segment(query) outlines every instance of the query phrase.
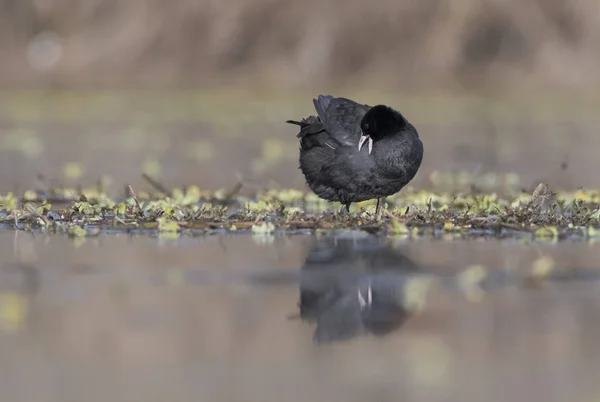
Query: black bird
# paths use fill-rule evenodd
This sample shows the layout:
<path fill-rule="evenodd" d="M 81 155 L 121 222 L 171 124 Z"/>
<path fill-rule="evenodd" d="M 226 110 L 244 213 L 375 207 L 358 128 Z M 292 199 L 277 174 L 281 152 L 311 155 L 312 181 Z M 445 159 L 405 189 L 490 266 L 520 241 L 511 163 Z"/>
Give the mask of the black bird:
<path fill-rule="evenodd" d="M 395 194 L 414 178 L 421 164 L 423 155 L 423 145 L 415 128 L 401 113 L 385 105 L 370 106 L 361 104 L 345 98 L 319 95 L 317 99 L 312 99 L 318 116 L 310 116 L 299 121 L 289 120 L 285 122 L 301 126 L 297 136 L 300 140 L 300 167 L 310 188 L 322 199 L 340 202 L 345 206 L 345 210 L 349 213 L 350 203 L 377 198 L 376 214 L 379 210 L 380 198 Z"/>
<path fill-rule="evenodd" d="M 313 340 L 319 343 L 347 340 L 359 336 L 370 334 L 382 336 L 388 334 L 398 328 L 415 312 L 407 301 L 408 289 L 412 289 L 415 303 L 424 303 L 427 288 L 423 287 L 416 295 L 410 281 L 423 274 L 417 265 L 398 250 L 393 248 L 379 237 L 367 235 L 359 238 L 347 237 L 328 237 L 317 239 L 314 243 L 301 270 L 302 274 L 300 285 L 300 317 L 309 322 L 317 322 Z"/>

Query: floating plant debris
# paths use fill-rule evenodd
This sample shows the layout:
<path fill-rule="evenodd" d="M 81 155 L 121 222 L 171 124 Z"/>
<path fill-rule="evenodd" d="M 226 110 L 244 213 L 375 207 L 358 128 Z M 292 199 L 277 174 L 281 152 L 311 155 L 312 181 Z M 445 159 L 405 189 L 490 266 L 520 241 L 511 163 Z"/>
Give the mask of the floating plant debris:
<path fill-rule="evenodd" d="M 384 213 L 375 217 L 375 200 L 354 204 L 349 216 L 339 214 L 341 205 L 324 201 L 308 190 L 289 189 L 260 191 L 249 197 L 238 194 L 244 183 L 238 183 L 230 189 L 210 191 L 193 186 L 170 189 L 145 174 L 154 191 L 136 191 L 128 185 L 125 196 L 117 197 L 107 194 L 100 184 L 91 188 L 60 188 L 40 190 L 26 190 L 20 195 L 9 193 L 0 195 L 0 222 L 5 227 L 22 230 L 65 233 L 75 237 L 95 235 L 104 231 L 126 231 L 170 234 L 170 237 L 214 232 L 247 233 L 258 235 L 274 235 L 278 233 L 301 230 L 361 230 L 397 238 L 413 238 L 424 236 L 452 239 L 482 237 L 517 238 L 527 241 L 555 242 L 567 238 L 594 239 L 600 232 L 600 190 L 552 191 L 543 183 L 532 191 L 521 190 L 507 184 L 518 182 L 513 178 L 509 180 L 495 180 L 501 184 L 498 191 L 484 191 L 473 187 L 467 192 L 462 185 L 456 190 L 416 190 L 408 188 L 384 200 Z"/>

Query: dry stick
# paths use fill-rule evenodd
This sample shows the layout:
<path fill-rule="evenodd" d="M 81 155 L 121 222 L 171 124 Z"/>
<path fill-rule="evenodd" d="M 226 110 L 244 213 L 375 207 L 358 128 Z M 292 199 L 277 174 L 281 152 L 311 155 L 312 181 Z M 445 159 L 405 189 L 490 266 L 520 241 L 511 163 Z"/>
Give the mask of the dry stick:
<path fill-rule="evenodd" d="M 37 210 L 30 204 L 26 204 L 24 208 L 28 213 L 38 219 L 42 220 L 46 226 L 47 228 L 49 224 L 47 217 L 37 212 Z"/>
<path fill-rule="evenodd" d="M 15 210 L 13 211 L 15 222 L 15 234 L 13 244 L 13 252 L 14 256 L 18 259 L 20 258 L 18 251 L 19 251 L 18 246 L 18 236 L 19 230 L 17 225 L 18 221 L 16 213 L 16 208 L 15 206 Z M 18 205 L 18 200 L 17 198 L 17 201 L 16 207 Z"/>
<path fill-rule="evenodd" d="M 131 185 L 128 185 L 128 186 L 130 193 L 134 200 L 138 209 L 140 217 L 142 214 L 142 209 L 139 201 Z"/>
<path fill-rule="evenodd" d="M 17 214 L 20 202 L 18 197 L 17 194 L 19 194 L 19 187 L 18 183 L 14 183 L 14 191 L 16 202 L 15 201 L 15 206 L 13 212 L 14 222 L 15 226 L 15 230 L 18 230 L 18 218 Z"/>
<path fill-rule="evenodd" d="M 13 211 L 15 227 L 15 230 L 18 230 L 18 211 L 19 201 L 17 197 L 15 205 L 15 209 Z"/>
<path fill-rule="evenodd" d="M 244 184 L 243 179 L 239 181 L 223 196 L 223 201 L 224 203 L 228 203 L 230 201 L 239 193 L 242 188 Z"/>
<path fill-rule="evenodd" d="M 392 214 L 392 213 L 387 210 L 383 210 L 382 212 L 389 217 L 394 220 L 398 220 L 398 218 Z"/>
<path fill-rule="evenodd" d="M 169 190 L 163 185 L 156 180 L 145 173 L 142 173 L 142 178 L 147 181 L 150 185 L 160 192 L 165 194 L 169 194 Z"/>
<path fill-rule="evenodd" d="M 46 177 L 41 173 L 37 173 L 37 178 L 38 184 L 41 184 L 44 188 L 45 191 L 48 192 L 50 191 L 51 187 L 48 183 Z"/>
<path fill-rule="evenodd" d="M 52 189 L 61 188 L 65 188 L 66 186 L 62 183 L 60 179 L 50 179 L 43 174 L 39 172 L 38 172 L 36 176 L 36 177 L 38 184 L 42 186 L 46 192 L 50 193 Z"/>

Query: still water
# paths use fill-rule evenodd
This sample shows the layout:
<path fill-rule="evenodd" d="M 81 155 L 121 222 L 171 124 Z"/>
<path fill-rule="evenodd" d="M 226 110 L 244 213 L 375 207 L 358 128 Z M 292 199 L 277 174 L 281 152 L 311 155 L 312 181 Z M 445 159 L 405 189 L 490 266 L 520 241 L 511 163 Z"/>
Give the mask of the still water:
<path fill-rule="evenodd" d="M 363 234 L 350 234 L 334 237 L 305 235 L 262 237 L 241 235 L 192 238 L 174 240 L 106 234 L 79 244 L 63 236 L 41 236 L 5 231 L 0 233 L 0 385 L 3 401 L 356 401 L 375 400 L 504 401 L 508 400 L 593 401 L 600 399 L 600 347 L 600 287 L 595 275 L 600 247 L 580 242 L 525 246 L 516 241 L 390 241 Z M 554 259 L 557 280 L 534 285 L 520 279 L 542 255 Z M 467 266 L 485 266 L 489 277 L 484 290 L 471 297 L 459 279 Z"/>

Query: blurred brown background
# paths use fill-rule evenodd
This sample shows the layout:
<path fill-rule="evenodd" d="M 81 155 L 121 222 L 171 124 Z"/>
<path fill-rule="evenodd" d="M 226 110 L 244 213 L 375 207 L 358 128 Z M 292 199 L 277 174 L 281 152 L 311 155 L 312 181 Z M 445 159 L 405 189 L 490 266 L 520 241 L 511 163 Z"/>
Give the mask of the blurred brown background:
<path fill-rule="evenodd" d="M 3 85 L 116 86 L 199 86 L 234 83 L 238 85 L 256 84 L 287 87 L 330 84 L 389 88 L 455 86 L 539 86 L 587 85 L 597 82 L 600 75 L 600 15 L 597 2 L 592 0 L 535 0 L 524 2 L 517 0 L 403 1 L 381 0 L 369 2 L 337 0 L 320 1 L 274 0 L 217 0 L 141 1 L 79 0 L 4 0 L 0 2 L 0 46 L 3 61 L 0 67 L 0 81 Z"/>
<path fill-rule="evenodd" d="M 58 180 L 67 168 L 78 183 L 92 183 L 102 174 L 111 175 L 119 186 L 125 182 L 144 187 L 139 174 L 147 170 L 171 185 L 195 184 L 212 188 L 230 186 L 241 171 L 261 186 L 304 187 L 298 168 L 295 129 L 282 121 L 313 113 L 311 98 L 321 93 L 350 97 L 368 104 L 387 103 L 401 110 L 419 129 L 427 151 L 422 169 L 412 185 L 430 186 L 430 172 L 464 170 L 472 174 L 515 172 L 521 176 L 524 186 L 534 186 L 540 179 L 561 187 L 600 186 L 595 170 L 599 97 L 595 90 L 600 74 L 600 14 L 597 2 L 590 0 L 470 0 L 370 1 L 227 0 L 221 1 L 0 0 L 0 192 L 33 185 L 38 172 Z"/>

